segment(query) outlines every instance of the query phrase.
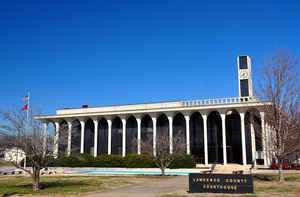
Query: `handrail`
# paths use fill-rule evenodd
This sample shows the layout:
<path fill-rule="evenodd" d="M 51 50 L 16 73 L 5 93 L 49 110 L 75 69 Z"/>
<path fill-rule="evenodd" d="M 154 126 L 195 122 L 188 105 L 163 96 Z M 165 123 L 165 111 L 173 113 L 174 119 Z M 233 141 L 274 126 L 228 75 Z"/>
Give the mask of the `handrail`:
<path fill-rule="evenodd" d="M 183 106 L 193 106 L 206 105 L 210 105 L 227 104 L 238 103 L 253 102 L 257 102 L 258 100 L 256 98 L 252 97 L 232 97 L 230 98 L 226 98 L 208 99 L 203 99 L 197 100 L 183 101 Z"/>

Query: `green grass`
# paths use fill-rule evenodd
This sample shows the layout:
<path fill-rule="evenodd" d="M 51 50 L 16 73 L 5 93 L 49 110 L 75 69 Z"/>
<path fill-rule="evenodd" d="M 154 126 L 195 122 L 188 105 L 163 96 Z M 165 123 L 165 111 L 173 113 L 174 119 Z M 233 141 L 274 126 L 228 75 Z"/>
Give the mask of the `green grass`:
<path fill-rule="evenodd" d="M 202 194 L 200 193 L 191 195 L 194 197 L 229 197 L 233 196 L 236 197 L 263 197 L 267 196 L 278 197 L 286 196 L 284 197 L 295 196 L 300 196 L 300 173 L 295 173 L 297 174 L 284 174 L 286 182 L 280 183 L 278 180 L 278 174 L 255 174 L 253 175 L 254 181 L 254 194 L 212 194 L 214 193 L 206 194 Z M 187 197 L 190 195 L 182 194 L 177 193 L 179 194 L 174 193 L 176 194 L 168 194 L 160 196 L 161 197 Z"/>
<path fill-rule="evenodd" d="M 258 181 L 273 182 L 279 181 L 279 177 L 278 174 L 254 174 L 253 177 L 254 181 Z M 286 181 L 288 182 L 293 181 L 300 180 L 300 173 L 297 173 L 293 174 L 284 174 L 285 180 Z"/>
<path fill-rule="evenodd" d="M 1 160 L 0 161 L 0 167 L 5 166 L 12 166 L 12 164 L 8 162 Z"/>
<path fill-rule="evenodd" d="M 200 194 L 198 195 L 193 195 L 193 197 L 233 197 L 231 196 L 238 197 L 258 197 L 254 194 L 240 194 L 242 195 L 234 194 L 204 194 L 200 195 Z M 179 195 L 173 194 L 175 195 L 170 194 L 159 196 L 162 197 L 189 197 L 186 195 Z"/>
<path fill-rule="evenodd" d="M 288 194 L 294 193 L 296 196 L 300 196 L 300 173 L 296 173 L 292 174 L 284 174 L 285 181 L 283 182 L 279 182 L 279 179 L 278 174 L 255 174 L 254 177 L 255 189 L 255 193 L 271 193 L 276 195 L 277 194 L 283 195 Z"/>
<path fill-rule="evenodd" d="M 110 188 L 114 188 L 118 187 L 132 184 L 143 181 L 143 180 L 138 177 L 113 176 L 55 176 L 41 177 L 41 190 L 38 192 L 33 192 L 31 178 L 22 176 L 9 176 L 5 177 L 0 177 L 0 194 L 12 195 L 13 194 L 23 195 L 28 194 L 35 194 L 39 195 L 44 194 L 75 194 L 92 191 L 104 191 Z"/>
<path fill-rule="evenodd" d="M 264 192 L 269 192 L 282 193 L 286 193 L 297 190 L 297 187 L 296 186 L 280 187 L 280 185 L 273 185 L 269 186 L 259 186 L 254 190 L 257 192 L 263 191 Z"/>
<path fill-rule="evenodd" d="M 79 176 L 72 175 L 68 176 L 41 176 L 41 190 L 38 192 L 33 192 L 31 178 L 27 176 L 0 176 L 0 196 L 19 195 L 33 194 L 34 195 L 64 195 L 71 194 L 80 196 L 84 196 L 84 192 L 103 191 L 128 185 L 132 185 L 145 182 L 146 180 L 153 181 L 160 179 L 167 179 L 171 176 L 145 176 L 141 175 L 119 176 L 100 176 L 96 175 L 84 176 L 85 175 Z M 247 194 L 233 195 L 236 197 L 257 197 L 270 196 L 275 197 L 284 196 L 289 197 L 292 193 L 295 196 L 300 196 L 300 173 L 296 174 L 285 174 L 286 181 L 282 183 L 278 182 L 278 174 L 254 174 L 254 186 L 255 194 Z M 232 196 L 232 194 L 192 194 L 196 197 L 208 196 L 227 197 Z M 161 197 L 186 197 L 189 195 L 183 192 L 182 193 L 162 195 Z"/>

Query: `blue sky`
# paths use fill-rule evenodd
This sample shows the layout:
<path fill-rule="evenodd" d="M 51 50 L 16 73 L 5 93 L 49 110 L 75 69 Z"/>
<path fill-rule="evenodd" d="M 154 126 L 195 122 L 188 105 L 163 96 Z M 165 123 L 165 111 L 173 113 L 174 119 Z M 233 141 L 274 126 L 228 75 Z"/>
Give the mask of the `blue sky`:
<path fill-rule="evenodd" d="M 294 56 L 300 57 L 300 2 L 295 0 L 246 1 L 150 0 L 110 0 L 68 1 L 62 0 L 40 1 L 0 0 L 0 64 L 1 68 L 0 87 L 1 96 L 0 109 L 6 109 L 14 105 L 22 106 L 21 98 L 30 90 L 32 104 L 43 108 L 44 114 L 54 114 L 57 108 L 80 107 L 84 104 L 96 106 L 209 98 L 238 96 L 237 69 L 237 55 L 251 55 L 254 70 L 260 68 L 264 58 L 280 48 L 288 49 Z"/>

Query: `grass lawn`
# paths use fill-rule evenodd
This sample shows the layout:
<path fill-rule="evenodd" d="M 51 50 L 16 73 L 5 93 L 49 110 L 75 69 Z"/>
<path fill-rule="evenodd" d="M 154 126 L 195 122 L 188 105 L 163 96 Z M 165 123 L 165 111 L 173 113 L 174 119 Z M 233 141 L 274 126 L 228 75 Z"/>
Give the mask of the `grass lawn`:
<path fill-rule="evenodd" d="M 0 167 L 5 166 L 14 166 L 12 164 L 3 160 L 0 160 Z"/>
<path fill-rule="evenodd" d="M 75 195 L 82 196 L 81 194 L 85 192 L 100 191 L 104 191 L 108 189 L 117 188 L 123 186 L 140 183 L 148 179 L 155 178 L 150 176 L 97 176 L 91 175 L 93 176 L 41 176 L 41 190 L 38 192 L 33 192 L 32 189 L 31 178 L 27 176 L 0 176 L 0 196 L 20 195 L 31 194 L 37 195 L 60 194 L 71 194 Z"/>
<path fill-rule="evenodd" d="M 190 196 L 195 197 L 227 197 L 231 196 L 238 197 L 300 197 L 300 173 L 295 173 L 297 174 L 285 174 L 286 181 L 282 183 L 281 184 L 278 180 L 278 174 L 255 174 L 254 177 L 254 194 L 219 194 L 187 194 L 186 192 L 164 195 L 160 196 L 163 197 L 186 197 Z"/>
<path fill-rule="evenodd" d="M 129 185 L 134 185 L 140 183 L 144 183 L 147 181 L 154 181 L 171 178 L 168 176 L 164 177 L 156 176 L 144 176 L 140 175 L 124 176 L 109 176 L 93 175 L 89 176 L 75 175 L 70 176 L 41 176 L 41 184 L 42 188 L 38 193 L 32 192 L 31 178 L 23 176 L 0 176 L 0 196 L 23 195 L 30 194 L 42 196 L 70 196 L 83 196 L 85 192 L 97 192 Z M 229 197 L 229 196 L 242 197 L 282 197 L 280 196 L 289 197 L 300 197 L 300 173 L 295 174 L 285 174 L 286 181 L 283 183 L 279 183 L 277 179 L 277 174 L 254 174 L 254 187 L 255 193 L 253 194 L 234 195 L 230 194 L 225 195 L 223 194 L 188 194 L 186 190 L 178 191 L 173 191 L 176 193 L 170 193 L 167 195 L 162 194 L 162 197 L 186 197 L 191 196 L 195 197 L 206 196 L 210 197 L 215 196 L 220 197 L 224 196 Z"/>
<path fill-rule="evenodd" d="M 278 174 L 272 174 L 258 175 L 258 174 L 254 176 L 255 180 L 254 184 L 255 188 L 255 195 L 252 196 L 259 196 L 257 197 L 264 196 L 277 197 L 281 196 L 288 197 L 300 197 L 300 173 L 295 173 L 297 174 L 285 174 L 285 177 L 286 181 L 282 183 L 281 184 L 278 180 Z"/>

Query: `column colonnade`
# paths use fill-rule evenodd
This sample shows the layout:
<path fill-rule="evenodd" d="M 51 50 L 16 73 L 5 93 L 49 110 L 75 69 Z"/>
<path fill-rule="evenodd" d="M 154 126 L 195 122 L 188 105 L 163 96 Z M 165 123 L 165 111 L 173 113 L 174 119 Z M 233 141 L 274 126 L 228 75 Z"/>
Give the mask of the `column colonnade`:
<path fill-rule="evenodd" d="M 80 122 L 80 153 L 84 153 L 85 133 L 85 126 L 87 119 L 92 119 L 94 124 L 94 138 L 93 142 L 94 146 L 94 151 L 92 154 L 96 157 L 98 154 L 98 145 L 99 135 L 98 130 L 100 118 L 105 118 L 108 126 L 107 128 L 108 132 L 107 139 L 107 154 L 112 154 L 112 119 L 118 116 L 96 116 L 92 117 L 83 117 L 49 120 L 43 122 L 44 128 L 44 135 L 46 136 L 48 125 L 49 122 L 53 122 L 55 127 L 54 144 L 53 154 L 58 157 L 59 151 L 60 124 L 62 120 L 66 120 L 68 127 L 67 132 L 68 134 L 67 155 L 71 155 L 72 139 L 72 121 L 77 120 Z M 191 115 L 196 112 L 201 114 L 203 121 L 203 136 L 204 164 L 208 165 L 209 152 L 208 143 L 208 119 L 209 111 L 183 111 L 185 112 L 177 112 L 182 114 L 185 120 L 186 154 L 191 154 L 190 128 L 191 120 Z M 226 110 L 217 111 L 221 117 L 222 133 L 223 164 L 226 165 L 227 163 L 226 126 Z M 242 155 L 242 164 L 247 165 L 246 141 L 245 136 L 245 111 L 240 110 L 239 113 L 241 124 L 241 133 Z M 142 119 L 147 114 L 133 114 L 137 123 L 137 154 L 141 154 L 141 131 Z M 127 118 L 132 114 L 128 114 L 128 116 L 124 115 L 120 115 L 122 126 L 122 156 L 126 156 L 126 143 L 131 143 L 126 141 L 126 128 Z M 173 135 L 174 133 L 173 128 L 174 118 L 176 114 L 168 112 L 166 114 L 168 122 L 170 149 L 170 153 L 173 153 Z M 152 127 L 153 137 L 153 154 L 156 155 L 157 119 L 157 113 L 149 113 L 148 115 L 151 117 L 153 128 Z M 255 134 L 253 125 L 251 120 L 250 130 L 251 134 L 251 146 L 252 158 L 256 158 L 256 153 Z M 265 130 L 264 112 L 260 112 L 262 132 L 262 137 L 267 134 Z M 265 165 L 267 165 L 267 151 L 266 146 L 267 142 L 263 139 L 262 141 Z"/>

